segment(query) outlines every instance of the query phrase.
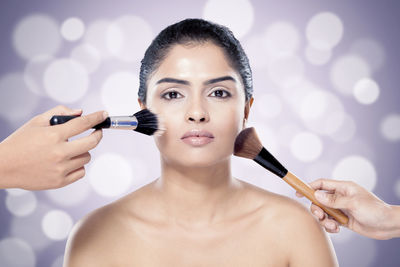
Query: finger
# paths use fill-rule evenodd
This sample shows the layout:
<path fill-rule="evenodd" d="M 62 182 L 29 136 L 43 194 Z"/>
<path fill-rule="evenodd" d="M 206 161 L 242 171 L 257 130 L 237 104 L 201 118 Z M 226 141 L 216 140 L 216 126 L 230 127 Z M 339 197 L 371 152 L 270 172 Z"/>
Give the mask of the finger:
<path fill-rule="evenodd" d="M 332 233 L 338 233 L 340 229 L 339 223 L 332 219 L 327 218 L 320 222 L 326 230 L 327 232 Z"/>
<path fill-rule="evenodd" d="M 347 187 L 351 186 L 350 185 L 350 182 L 346 181 L 341 181 L 330 179 L 318 179 L 308 184 L 315 190 L 324 190 L 333 192 L 337 192 L 338 191 L 343 193 L 346 192 Z"/>
<path fill-rule="evenodd" d="M 337 209 L 347 209 L 350 204 L 350 200 L 349 197 L 344 196 L 337 192 L 333 193 L 334 194 L 330 193 L 324 191 L 318 190 L 313 194 L 318 201 L 319 202 L 325 206 Z"/>
<path fill-rule="evenodd" d="M 108 116 L 106 112 L 102 111 L 98 111 L 90 114 L 73 119 L 65 123 L 60 125 L 56 125 L 55 127 L 58 127 L 63 134 L 66 140 L 67 138 L 77 135 L 87 130 L 104 121 L 107 117 Z"/>
<path fill-rule="evenodd" d="M 311 212 L 320 220 L 323 220 L 325 217 L 325 213 L 321 208 L 314 204 L 312 204 L 310 208 Z"/>
<path fill-rule="evenodd" d="M 41 114 L 36 117 L 36 121 L 37 125 L 44 126 L 49 126 L 50 124 L 49 122 L 52 116 L 57 115 L 76 115 L 80 116 L 82 113 L 82 109 L 71 109 L 65 106 L 61 105 L 58 106 L 45 112 Z"/>
<path fill-rule="evenodd" d="M 86 153 L 80 155 L 73 158 L 68 161 L 67 166 L 68 173 L 69 173 L 82 167 L 89 162 L 90 162 L 91 158 L 91 157 L 90 153 L 86 152 Z"/>
<path fill-rule="evenodd" d="M 101 129 L 93 131 L 90 135 L 80 138 L 70 142 L 64 143 L 65 151 L 69 158 L 72 158 L 80 155 L 85 153 L 94 148 L 98 145 L 101 140 L 103 135 Z"/>
<path fill-rule="evenodd" d="M 302 198 L 300 197 L 304 197 L 304 195 L 296 191 L 296 193 L 295 193 L 297 197 Z"/>
<path fill-rule="evenodd" d="M 86 173 L 85 168 L 84 166 L 78 169 L 73 171 L 67 175 L 65 181 L 65 185 L 71 184 L 72 183 L 84 177 Z"/>

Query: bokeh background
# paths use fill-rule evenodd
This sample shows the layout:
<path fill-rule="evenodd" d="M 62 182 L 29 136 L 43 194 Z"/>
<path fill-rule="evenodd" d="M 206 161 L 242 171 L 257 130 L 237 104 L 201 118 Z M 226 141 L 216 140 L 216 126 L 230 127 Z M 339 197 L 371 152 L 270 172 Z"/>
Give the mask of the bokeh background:
<path fill-rule="evenodd" d="M 167 26 L 182 19 L 192 17 L 204 18 L 229 26 L 247 51 L 254 74 L 254 102 L 248 125 L 256 128 L 265 146 L 290 170 L 307 182 L 322 177 L 355 181 L 391 204 L 400 204 L 400 109 L 399 100 L 400 38 L 398 30 L 400 6 L 398 1 L 331 1 L 309 0 L 300 1 L 212 0 L 190 1 L 124 1 L 120 0 L 72 1 L 31 1 L 1 0 L 0 8 L 0 141 L 5 138 L 33 116 L 60 104 L 75 108 L 83 108 L 85 114 L 104 109 L 112 115 L 129 115 L 139 110 L 137 102 L 138 74 L 144 51 L 158 32 Z M 87 167 L 87 177 L 62 189 L 31 192 L 17 189 L 0 190 L 0 266 L 61 266 L 67 236 L 73 224 L 90 211 L 111 202 L 157 178 L 160 172 L 158 151 L 151 137 L 130 132 L 105 130 L 103 141 L 92 153 L 92 161 Z M 343 229 L 339 234 L 330 235 L 341 266 L 400 266 L 400 239 L 384 241 L 371 240 Z M 289 186 L 251 161 L 233 157 L 233 171 L 235 176 L 268 190 L 294 198 L 308 206 L 308 200 L 297 199 Z"/>

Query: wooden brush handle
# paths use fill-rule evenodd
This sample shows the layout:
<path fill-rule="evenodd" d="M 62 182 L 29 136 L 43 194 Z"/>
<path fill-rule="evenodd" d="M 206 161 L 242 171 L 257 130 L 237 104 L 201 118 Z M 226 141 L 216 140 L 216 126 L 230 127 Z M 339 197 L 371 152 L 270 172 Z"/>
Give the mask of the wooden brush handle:
<path fill-rule="evenodd" d="M 290 172 L 288 172 L 283 178 L 286 182 L 298 192 L 302 194 L 306 197 L 316 205 L 323 209 L 325 212 L 331 216 L 342 225 L 347 225 L 348 221 L 348 217 L 340 210 L 327 207 L 318 202 L 314 195 L 315 190 L 312 188 L 307 184 L 300 180 L 300 179 Z"/>

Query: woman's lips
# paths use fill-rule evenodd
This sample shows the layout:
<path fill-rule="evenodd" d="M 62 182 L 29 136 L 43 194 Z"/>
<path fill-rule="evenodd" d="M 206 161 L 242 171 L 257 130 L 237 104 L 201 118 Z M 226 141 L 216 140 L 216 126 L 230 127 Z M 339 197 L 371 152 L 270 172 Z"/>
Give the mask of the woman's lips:
<path fill-rule="evenodd" d="M 187 132 L 182 136 L 181 140 L 185 143 L 194 146 L 202 146 L 207 144 L 213 141 L 214 137 L 210 132 L 202 130 L 192 130 Z"/>

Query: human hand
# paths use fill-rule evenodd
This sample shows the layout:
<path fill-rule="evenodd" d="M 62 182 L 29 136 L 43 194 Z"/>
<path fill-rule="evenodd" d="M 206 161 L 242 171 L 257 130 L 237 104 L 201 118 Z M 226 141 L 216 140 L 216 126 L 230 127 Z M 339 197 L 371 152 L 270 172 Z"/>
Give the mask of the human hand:
<path fill-rule="evenodd" d="M 81 115 L 83 110 L 73 110 L 63 106 L 59 106 L 35 117 L 22 126 L 8 137 L 0 143 L 0 188 L 12 188 L 16 187 L 31 190 L 39 190 L 63 187 L 81 178 L 85 175 L 85 170 L 84 165 L 90 161 L 91 157 L 88 151 L 96 147 L 102 138 L 102 130 L 94 130 L 90 135 L 68 142 L 68 138 L 79 134 L 104 121 L 107 116 L 105 112 L 100 111 L 74 119 L 64 124 L 60 125 L 50 126 L 49 121 L 53 115 Z"/>
<path fill-rule="evenodd" d="M 354 182 L 346 181 L 341 181 L 326 179 L 319 179 L 309 184 L 316 191 L 315 196 L 318 201 L 325 206 L 342 210 L 348 216 L 349 220 L 347 227 L 352 230 L 360 234 L 371 238 L 380 239 L 387 239 L 398 236 L 400 229 L 400 224 L 398 219 L 400 215 L 399 207 L 393 206 L 386 203 L 373 194 Z M 330 233 L 336 233 L 340 231 L 340 224 L 331 217 L 324 213 L 322 209 L 315 204 L 311 204 L 311 211 L 318 219 L 320 224 Z M 295 194 L 299 197 L 303 196 L 299 193 Z"/>

